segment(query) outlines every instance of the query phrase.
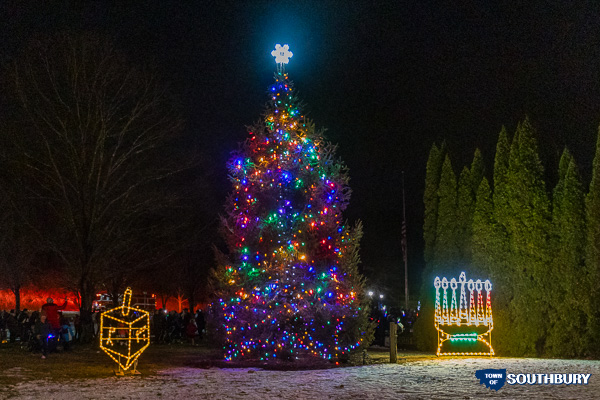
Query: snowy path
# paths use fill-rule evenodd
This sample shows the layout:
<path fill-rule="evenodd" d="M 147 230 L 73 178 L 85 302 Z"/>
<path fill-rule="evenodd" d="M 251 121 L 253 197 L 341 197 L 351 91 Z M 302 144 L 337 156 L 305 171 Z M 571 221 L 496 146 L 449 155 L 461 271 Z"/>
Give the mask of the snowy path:
<path fill-rule="evenodd" d="M 496 398 L 565 399 L 600 399 L 600 361 L 525 359 L 480 359 L 429 359 L 394 365 L 386 364 L 324 370 L 300 371 L 269 371 L 253 369 L 209 369 L 179 368 L 165 370 L 154 376 L 99 379 L 57 383 L 41 381 L 22 383 L 8 388 L 0 388 L 0 398 L 81 399 L 152 399 L 156 398 L 179 399 L 349 399 L 455 398 L 462 399 L 487 397 Z M 554 386 L 506 385 L 497 392 L 480 385 L 475 376 L 475 370 L 490 368 L 507 369 L 507 373 L 592 373 L 589 385 Z"/>

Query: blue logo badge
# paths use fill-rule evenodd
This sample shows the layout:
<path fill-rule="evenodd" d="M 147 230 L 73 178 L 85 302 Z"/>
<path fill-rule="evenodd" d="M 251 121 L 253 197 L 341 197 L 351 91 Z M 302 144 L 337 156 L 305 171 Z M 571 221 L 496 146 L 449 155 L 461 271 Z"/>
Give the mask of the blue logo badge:
<path fill-rule="evenodd" d="M 476 378 L 479 378 L 480 384 L 484 384 L 487 388 L 492 389 L 496 391 L 503 387 L 506 381 L 507 376 L 506 369 L 486 369 L 482 370 L 477 370 L 475 373 Z"/>

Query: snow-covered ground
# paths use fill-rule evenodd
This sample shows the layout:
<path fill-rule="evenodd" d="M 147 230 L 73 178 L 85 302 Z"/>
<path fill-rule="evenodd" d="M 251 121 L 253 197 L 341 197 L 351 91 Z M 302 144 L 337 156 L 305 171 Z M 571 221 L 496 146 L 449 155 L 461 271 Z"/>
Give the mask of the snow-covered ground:
<path fill-rule="evenodd" d="M 85 380 L 57 383 L 42 381 L 33 381 L 0 388 L 0 398 L 79 399 L 152 399 L 156 398 L 179 399 L 387 399 L 414 398 L 418 399 L 445 398 L 465 399 L 487 397 L 497 398 L 564 399 L 585 399 L 600 398 L 600 361 L 528 359 L 443 358 L 409 361 L 395 365 L 385 364 L 323 370 L 297 371 L 269 371 L 257 369 L 217 369 L 177 368 L 164 370 L 153 376 L 108 377 L 104 379 Z M 476 369 L 507 369 L 507 373 L 591 373 L 588 386 L 576 385 L 505 385 L 497 392 L 484 387 L 475 376 Z"/>

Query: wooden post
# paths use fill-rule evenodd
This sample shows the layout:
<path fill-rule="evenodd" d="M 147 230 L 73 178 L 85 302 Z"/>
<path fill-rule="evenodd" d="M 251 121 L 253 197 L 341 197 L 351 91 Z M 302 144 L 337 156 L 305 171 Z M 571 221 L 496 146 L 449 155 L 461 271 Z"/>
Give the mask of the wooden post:
<path fill-rule="evenodd" d="M 397 326 L 396 322 L 390 322 L 390 330 L 389 328 L 390 336 L 390 363 L 397 363 Z"/>

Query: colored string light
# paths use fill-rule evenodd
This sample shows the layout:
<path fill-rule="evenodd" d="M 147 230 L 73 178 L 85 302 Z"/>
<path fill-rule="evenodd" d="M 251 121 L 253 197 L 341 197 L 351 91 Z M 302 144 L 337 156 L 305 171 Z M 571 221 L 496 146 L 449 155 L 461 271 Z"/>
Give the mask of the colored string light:
<path fill-rule="evenodd" d="M 311 122 L 301 113 L 292 83 L 283 69 L 278 67 L 274 83 L 269 89 L 270 100 L 263 123 L 250 129 L 248 139 L 227 164 L 233 189 L 226 205 L 226 235 L 230 250 L 231 263 L 223 268 L 221 296 L 211 306 L 226 340 L 223 349 L 226 360 L 245 358 L 264 360 L 299 357 L 306 355 L 335 360 L 343 357 L 363 343 L 362 332 L 357 333 L 355 321 L 364 311 L 362 304 L 362 278 L 356 269 L 358 239 L 353 230 L 343 224 L 341 218 L 350 198 L 347 169 L 334 156 L 334 147 L 327 144 Z"/>

